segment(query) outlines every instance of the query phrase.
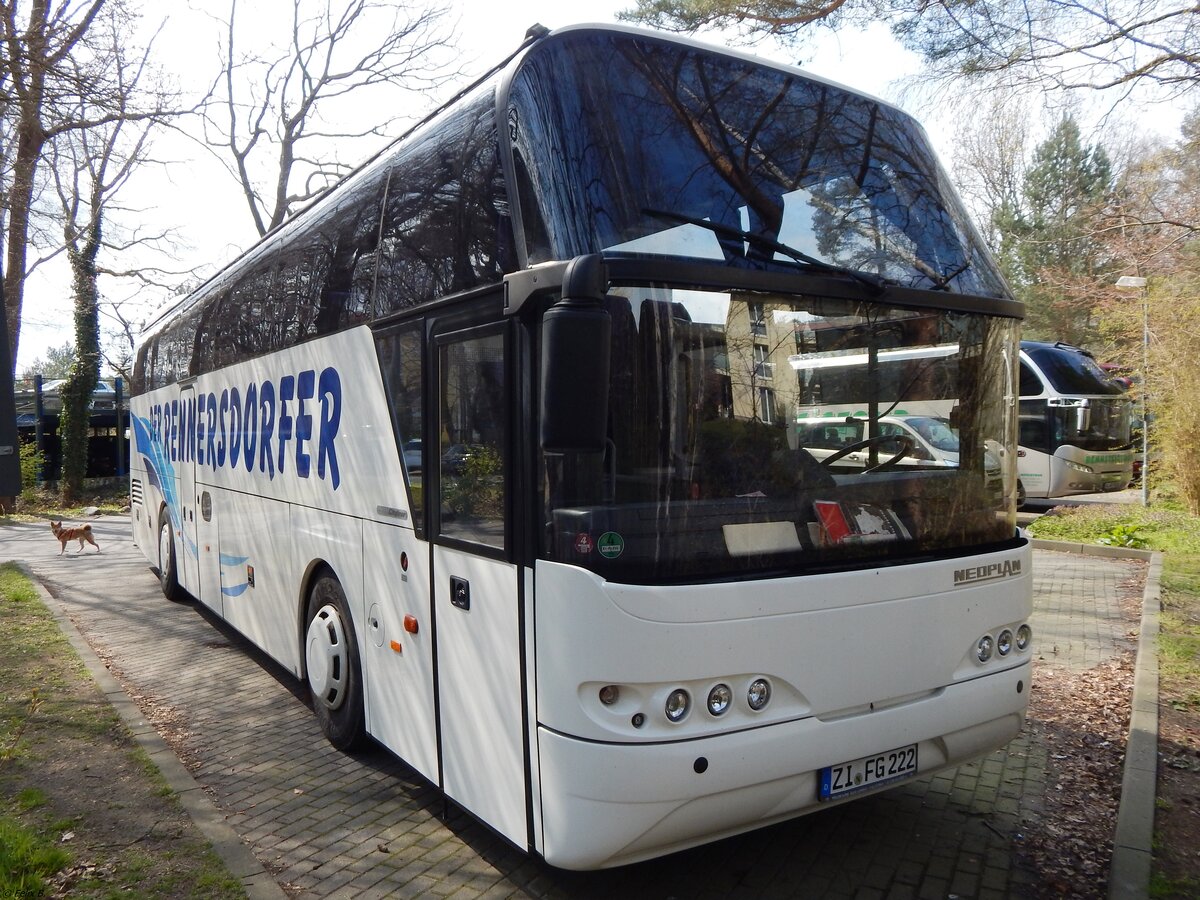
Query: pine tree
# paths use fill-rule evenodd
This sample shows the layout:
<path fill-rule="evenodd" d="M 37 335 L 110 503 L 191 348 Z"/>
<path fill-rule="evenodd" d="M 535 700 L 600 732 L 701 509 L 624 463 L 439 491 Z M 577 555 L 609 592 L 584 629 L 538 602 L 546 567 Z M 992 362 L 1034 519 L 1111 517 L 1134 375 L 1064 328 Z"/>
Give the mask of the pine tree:
<path fill-rule="evenodd" d="M 1018 296 L 1027 303 L 1026 335 L 1086 346 L 1096 338 L 1096 324 L 1090 300 L 1075 295 L 1069 286 L 1082 278 L 1100 278 L 1107 258 L 1093 234 L 1092 223 L 1109 196 L 1113 179 L 1111 162 L 1102 146 L 1084 146 L 1075 118 L 1067 114 L 1036 150 L 1023 182 L 1021 210 L 1002 210 L 1008 221 L 996 224 L 1003 236 L 1000 254 Z"/>

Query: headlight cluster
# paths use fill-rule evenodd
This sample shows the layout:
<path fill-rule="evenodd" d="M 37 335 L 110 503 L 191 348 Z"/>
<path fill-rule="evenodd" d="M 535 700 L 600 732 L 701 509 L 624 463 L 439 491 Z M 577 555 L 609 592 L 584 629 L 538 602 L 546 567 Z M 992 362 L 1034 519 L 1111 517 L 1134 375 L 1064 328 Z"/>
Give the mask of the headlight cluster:
<path fill-rule="evenodd" d="M 1064 460 L 1067 467 L 1086 474 L 1093 474 L 1094 470 L 1089 466 L 1068 460 Z"/>
<path fill-rule="evenodd" d="M 686 687 L 674 687 L 666 696 L 663 706 L 663 715 L 668 723 L 677 724 L 687 719 L 693 707 L 692 695 Z M 722 682 L 714 685 L 709 689 L 704 704 L 704 710 L 714 719 L 724 715 L 735 705 L 737 696 L 734 688 L 727 683 Z M 754 712 L 759 712 L 767 706 L 771 698 L 771 683 L 764 677 L 756 677 L 746 685 L 744 695 L 745 707 Z M 621 700 L 621 686 L 610 684 L 599 688 L 598 698 L 603 705 L 609 707 L 617 706 Z M 643 727 L 647 718 L 640 710 L 631 717 L 631 723 L 637 728 Z"/>
<path fill-rule="evenodd" d="M 980 663 L 986 663 L 995 656 L 1002 658 L 1011 654 L 1014 650 L 1022 652 L 1029 648 L 1032 640 L 1032 630 L 1028 624 L 1022 624 L 1014 631 L 1009 628 L 1004 628 L 995 635 L 986 634 L 979 638 L 975 646 L 975 656 Z"/>

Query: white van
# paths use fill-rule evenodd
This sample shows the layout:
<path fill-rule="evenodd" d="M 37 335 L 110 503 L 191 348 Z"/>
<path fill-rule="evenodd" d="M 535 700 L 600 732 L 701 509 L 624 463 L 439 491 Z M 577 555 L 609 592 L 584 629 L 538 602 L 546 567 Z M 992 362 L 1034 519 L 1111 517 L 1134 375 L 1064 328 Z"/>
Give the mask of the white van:
<path fill-rule="evenodd" d="M 833 469 L 853 470 L 871 466 L 874 451 L 874 468 L 882 471 L 893 467 L 958 468 L 960 464 L 960 445 L 958 436 L 945 418 L 926 415 L 898 415 L 880 417 L 873 432 L 867 433 L 868 420 L 860 417 L 822 418 L 800 423 L 799 445 L 817 460 Z M 1003 497 L 1002 467 L 998 455 L 990 448 L 985 451 L 985 475 L 989 494 L 999 506 Z"/>

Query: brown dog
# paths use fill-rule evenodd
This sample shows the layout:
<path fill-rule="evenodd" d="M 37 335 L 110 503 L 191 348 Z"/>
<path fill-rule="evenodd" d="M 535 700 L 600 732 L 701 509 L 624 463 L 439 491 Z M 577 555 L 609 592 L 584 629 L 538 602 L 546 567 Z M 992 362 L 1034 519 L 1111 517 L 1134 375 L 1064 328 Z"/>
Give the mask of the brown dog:
<path fill-rule="evenodd" d="M 76 552 L 81 552 L 84 547 L 85 541 L 96 547 L 98 553 L 100 548 L 92 536 L 92 530 L 90 525 L 85 525 L 81 527 L 63 527 L 62 522 L 52 522 L 50 523 L 52 531 L 61 544 L 60 555 L 65 551 L 66 544 L 72 540 L 78 540 L 79 546 Z"/>

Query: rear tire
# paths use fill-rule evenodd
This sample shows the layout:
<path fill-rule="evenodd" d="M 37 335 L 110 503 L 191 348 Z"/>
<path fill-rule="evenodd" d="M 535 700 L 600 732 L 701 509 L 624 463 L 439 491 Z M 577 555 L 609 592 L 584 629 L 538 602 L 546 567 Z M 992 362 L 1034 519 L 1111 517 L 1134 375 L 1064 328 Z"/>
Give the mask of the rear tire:
<path fill-rule="evenodd" d="M 1016 504 L 1018 509 L 1019 509 L 1025 506 L 1027 499 L 1026 491 L 1022 482 L 1018 478 L 1017 489 Z"/>
<path fill-rule="evenodd" d="M 319 577 L 311 589 L 306 610 L 305 656 L 307 679 L 313 708 L 324 735 L 335 748 L 345 751 L 360 746 L 365 738 L 365 728 L 361 672 L 356 637 L 344 592 L 336 578 L 328 573 Z"/>
<path fill-rule="evenodd" d="M 168 510 L 164 507 L 160 512 L 158 530 L 158 538 L 159 554 L 158 571 L 161 590 L 166 598 L 173 602 L 182 602 L 185 598 L 185 593 L 179 583 L 177 575 L 177 560 L 174 542 L 174 534 Z"/>

